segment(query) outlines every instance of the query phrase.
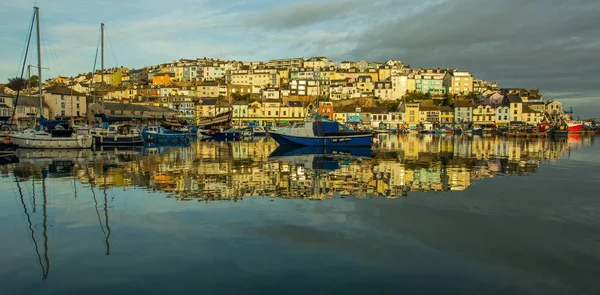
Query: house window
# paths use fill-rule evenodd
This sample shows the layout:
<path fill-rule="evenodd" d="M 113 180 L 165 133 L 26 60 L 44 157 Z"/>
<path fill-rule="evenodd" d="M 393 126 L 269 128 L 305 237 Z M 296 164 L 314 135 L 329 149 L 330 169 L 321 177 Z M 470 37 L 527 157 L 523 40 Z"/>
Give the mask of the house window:
<path fill-rule="evenodd" d="M 268 115 L 270 116 L 271 115 L 271 111 L 268 111 Z"/>

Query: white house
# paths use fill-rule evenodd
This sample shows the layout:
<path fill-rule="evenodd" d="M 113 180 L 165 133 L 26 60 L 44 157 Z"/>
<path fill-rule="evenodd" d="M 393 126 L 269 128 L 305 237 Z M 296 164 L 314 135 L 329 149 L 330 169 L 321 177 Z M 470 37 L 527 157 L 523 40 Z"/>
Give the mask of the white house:
<path fill-rule="evenodd" d="M 454 101 L 454 119 L 455 123 L 467 123 L 472 122 L 472 118 L 473 104 L 471 101 L 467 100 L 458 100 Z"/>
<path fill-rule="evenodd" d="M 86 95 L 82 93 L 73 90 L 63 85 L 55 85 L 45 89 L 43 92 L 43 96 L 44 102 L 48 105 L 50 112 L 50 118 L 59 117 L 85 117 L 87 110 Z"/>

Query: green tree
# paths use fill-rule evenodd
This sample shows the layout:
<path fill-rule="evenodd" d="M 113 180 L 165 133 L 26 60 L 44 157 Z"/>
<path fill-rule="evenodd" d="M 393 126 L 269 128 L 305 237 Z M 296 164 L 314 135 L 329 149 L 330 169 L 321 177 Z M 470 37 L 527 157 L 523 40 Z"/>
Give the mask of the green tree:
<path fill-rule="evenodd" d="M 32 87 L 37 87 L 38 85 L 38 76 L 36 75 L 34 75 L 30 77 L 29 82 L 29 86 Z"/>
<path fill-rule="evenodd" d="M 7 86 L 8 87 L 13 90 L 17 91 L 25 89 L 27 85 L 27 81 L 26 79 L 15 77 L 17 78 L 9 78 Z"/>

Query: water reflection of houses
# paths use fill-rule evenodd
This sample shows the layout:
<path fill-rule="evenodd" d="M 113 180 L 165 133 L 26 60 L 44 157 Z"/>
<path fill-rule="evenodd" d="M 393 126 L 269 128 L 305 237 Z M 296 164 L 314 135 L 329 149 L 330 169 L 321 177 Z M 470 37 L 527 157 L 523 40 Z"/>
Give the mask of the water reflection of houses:
<path fill-rule="evenodd" d="M 391 137 L 387 140 L 382 141 L 369 157 L 333 158 L 334 169 L 299 163 L 290 158 L 282 157 L 277 158 L 269 157 L 277 147 L 275 143 L 268 140 L 257 142 L 196 142 L 189 146 L 165 148 L 158 147 L 125 153 L 116 151 L 95 152 L 93 160 L 84 168 L 90 170 L 85 173 L 74 172 L 83 183 L 93 179 L 102 179 L 107 187 L 140 187 L 168 193 L 176 200 L 238 200 L 242 197 L 253 196 L 262 196 L 278 198 L 294 198 L 323 199 L 337 195 L 362 197 L 381 196 L 392 198 L 399 197 L 415 191 L 458 191 L 468 189 L 474 180 L 492 178 L 499 174 L 512 174 L 519 175 L 536 173 L 541 161 L 559 159 L 569 148 L 569 140 L 523 140 L 519 139 L 422 136 Z M 78 165 L 76 169 L 84 169 Z"/>

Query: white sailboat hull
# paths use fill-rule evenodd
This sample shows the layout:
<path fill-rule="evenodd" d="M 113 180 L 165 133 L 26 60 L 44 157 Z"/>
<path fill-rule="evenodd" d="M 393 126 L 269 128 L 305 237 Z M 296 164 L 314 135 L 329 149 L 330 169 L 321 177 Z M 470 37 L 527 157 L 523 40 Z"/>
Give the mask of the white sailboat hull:
<path fill-rule="evenodd" d="M 92 145 L 92 136 L 88 135 L 74 135 L 70 137 L 58 137 L 42 136 L 34 134 L 12 134 L 10 137 L 11 141 L 20 148 L 52 149 L 89 149 Z"/>

